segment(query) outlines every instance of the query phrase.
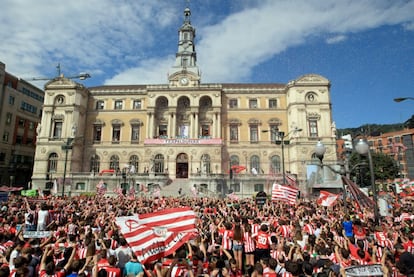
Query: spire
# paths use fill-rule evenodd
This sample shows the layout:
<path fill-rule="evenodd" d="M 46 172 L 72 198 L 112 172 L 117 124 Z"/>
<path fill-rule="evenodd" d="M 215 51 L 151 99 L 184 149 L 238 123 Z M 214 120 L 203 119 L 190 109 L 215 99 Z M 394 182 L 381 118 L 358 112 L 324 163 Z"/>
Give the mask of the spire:
<path fill-rule="evenodd" d="M 179 33 L 178 42 L 178 50 L 176 54 L 176 58 L 174 66 L 171 68 L 169 76 L 170 81 L 178 74 L 187 75 L 191 75 L 199 79 L 199 70 L 196 64 L 196 54 L 194 41 L 195 39 L 195 28 L 191 24 L 191 11 L 188 5 L 188 0 L 187 2 L 187 6 L 184 10 L 184 18 L 183 23 L 178 32 Z"/>

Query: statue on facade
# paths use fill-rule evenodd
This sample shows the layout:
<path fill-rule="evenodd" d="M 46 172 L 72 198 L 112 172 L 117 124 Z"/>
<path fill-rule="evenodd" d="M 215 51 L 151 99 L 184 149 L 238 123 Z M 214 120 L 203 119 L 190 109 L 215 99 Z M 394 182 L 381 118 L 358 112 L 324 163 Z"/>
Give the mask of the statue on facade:
<path fill-rule="evenodd" d="M 336 131 L 337 131 L 336 127 L 336 123 L 333 121 L 331 125 L 332 137 L 336 137 Z"/>

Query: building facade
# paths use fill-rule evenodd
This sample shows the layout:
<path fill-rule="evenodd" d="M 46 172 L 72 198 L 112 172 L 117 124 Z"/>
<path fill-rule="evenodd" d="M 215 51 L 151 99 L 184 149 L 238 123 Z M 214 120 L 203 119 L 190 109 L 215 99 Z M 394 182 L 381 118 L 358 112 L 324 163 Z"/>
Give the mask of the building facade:
<path fill-rule="evenodd" d="M 203 83 L 197 63 L 195 47 L 195 30 L 190 21 L 191 11 L 185 8 L 183 25 L 179 28 L 178 47 L 175 63 L 172 67 L 165 84 L 151 85 L 123 85 L 86 87 L 61 75 L 46 84 L 42 122 L 38 132 L 35 163 L 32 180 L 34 186 L 43 189 L 50 189 L 53 180 L 58 180 L 59 192 L 75 194 L 96 190 L 97 182 L 104 182 L 110 191 L 116 187 L 152 190 L 157 184 L 163 192 L 174 186 L 212 195 L 226 194 L 232 191 L 243 196 L 250 196 L 260 191 L 270 192 L 272 182 L 283 182 L 283 175 L 294 175 L 302 191 L 306 194 L 306 165 L 311 161 L 316 142 L 321 139 L 327 147 L 326 161 L 336 162 L 335 130 L 333 126 L 330 93 L 330 82 L 323 76 L 312 74 L 302 76 L 285 84 L 257 84 Z M 274 141 L 284 140 L 283 147 Z"/>
<path fill-rule="evenodd" d="M 378 153 L 383 153 L 388 155 L 395 160 L 399 168 L 399 173 L 401 178 L 405 178 L 414 179 L 414 129 L 404 129 L 404 130 L 385 133 L 377 136 L 369 136 L 367 139 L 372 150 Z"/>
<path fill-rule="evenodd" d="M 7 72 L 5 64 L 0 62 L 0 128 L 1 132 L 0 155 L 0 185 L 13 186 L 28 188 L 32 175 L 32 171 L 34 160 L 36 136 L 36 128 L 41 119 L 42 107 L 44 99 L 44 91 L 25 81 Z"/>

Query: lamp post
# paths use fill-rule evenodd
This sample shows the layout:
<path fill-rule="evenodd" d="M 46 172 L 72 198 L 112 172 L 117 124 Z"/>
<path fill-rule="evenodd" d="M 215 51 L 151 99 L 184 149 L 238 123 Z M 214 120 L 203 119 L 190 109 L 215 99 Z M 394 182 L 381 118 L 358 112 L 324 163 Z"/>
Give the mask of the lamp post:
<path fill-rule="evenodd" d="M 67 138 L 65 145 L 64 145 L 60 148 L 65 151 L 65 156 L 64 169 L 63 176 L 62 193 L 62 197 L 64 197 L 65 190 L 66 176 L 67 167 L 68 157 L 68 153 L 73 147 L 72 143 L 74 139 L 75 138 L 68 137 L 70 138 Z"/>
<path fill-rule="evenodd" d="M 279 129 L 265 130 L 261 131 L 264 133 L 271 132 L 271 134 L 275 135 L 276 141 L 275 139 L 275 144 L 279 145 L 280 143 L 281 147 L 282 165 L 281 171 L 282 169 L 282 185 L 285 185 L 286 181 L 285 163 L 284 146 L 285 144 L 289 144 L 290 142 L 289 140 L 285 140 L 291 133 L 295 133 L 303 130 L 300 128 L 296 128 L 289 132 L 285 135 L 285 132 L 281 131 L 277 130 Z"/>
<path fill-rule="evenodd" d="M 359 140 L 355 145 L 355 148 L 357 152 L 361 155 L 367 155 L 368 157 L 369 167 L 370 171 L 371 187 L 373 195 L 374 205 L 374 210 L 375 224 L 378 225 L 379 221 L 378 200 L 378 195 L 375 180 L 373 162 L 371 153 L 369 145 L 366 140 L 360 139 Z"/>
<path fill-rule="evenodd" d="M 398 98 L 394 98 L 393 100 L 398 103 L 399 102 L 401 102 L 407 100 L 414 100 L 414 97 L 400 97 Z"/>

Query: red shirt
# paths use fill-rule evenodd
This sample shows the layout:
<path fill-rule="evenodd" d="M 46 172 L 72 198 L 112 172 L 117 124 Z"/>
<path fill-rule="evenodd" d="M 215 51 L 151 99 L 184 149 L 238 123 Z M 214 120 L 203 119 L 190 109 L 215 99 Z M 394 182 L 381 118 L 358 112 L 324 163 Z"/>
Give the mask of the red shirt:
<path fill-rule="evenodd" d="M 257 234 L 256 239 L 256 248 L 259 249 L 269 249 L 271 243 L 270 236 L 268 233 L 261 231 L 260 230 Z"/>
<path fill-rule="evenodd" d="M 107 277 L 121 277 L 121 269 L 117 267 L 109 266 L 103 268 L 107 271 Z"/>

